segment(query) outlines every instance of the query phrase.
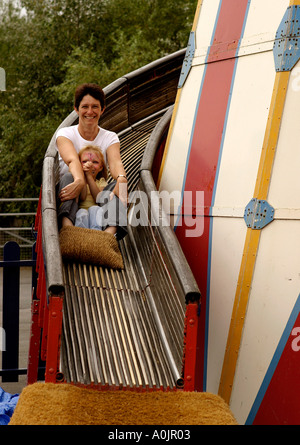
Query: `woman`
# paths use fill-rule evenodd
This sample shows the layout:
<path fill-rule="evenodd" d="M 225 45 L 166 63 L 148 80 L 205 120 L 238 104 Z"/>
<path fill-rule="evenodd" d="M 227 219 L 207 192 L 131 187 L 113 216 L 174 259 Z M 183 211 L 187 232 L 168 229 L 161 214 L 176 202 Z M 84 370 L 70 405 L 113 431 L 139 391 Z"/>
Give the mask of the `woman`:
<path fill-rule="evenodd" d="M 81 148 L 89 144 L 100 146 L 105 161 L 109 168 L 111 176 L 115 181 L 107 186 L 106 191 L 110 191 L 109 196 L 104 203 L 100 201 L 99 206 L 107 206 L 107 221 L 108 231 L 115 234 L 118 227 L 118 239 L 126 235 L 126 221 L 127 183 L 126 174 L 120 156 L 120 143 L 116 133 L 101 128 L 98 124 L 99 120 L 105 109 L 105 96 L 103 91 L 97 84 L 83 84 L 76 88 L 74 108 L 79 117 L 78 125 L 62 128 L 56 134 L 57 149 L 59 153 L 60 178 L 59 196 L 60 202 L 58 217 L 60 226 L 74 225 L 76 213 L 78 209 L 78 198 L 85 184 L 84 173 L 78 155 Z"/>

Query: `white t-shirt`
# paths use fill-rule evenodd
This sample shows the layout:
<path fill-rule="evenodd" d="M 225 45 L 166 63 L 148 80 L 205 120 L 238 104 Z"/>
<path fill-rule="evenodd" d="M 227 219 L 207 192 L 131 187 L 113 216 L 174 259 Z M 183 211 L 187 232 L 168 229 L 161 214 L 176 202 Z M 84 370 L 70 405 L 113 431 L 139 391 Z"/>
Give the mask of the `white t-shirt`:
<path fill-rule="evenodd" d="M 116 133 L 109 131 L 99 127 L 99 131 L 96 137 L 93 141 L 88 141 L 82 138 L 78 130 L 78 125 L 73 125 L 75 126 L 66 127 L 59 129 L 56 134 L 56 140 L 59 136 L 63 136 L 71 140 L 78 154 L 80 149 L 88 145 L 94 145 L 98 146 L 101 150 L 103 154 L 106 165 L 107 163 L 106 152 L 108 147 L 120 141 Z M 69 171 L 68 167 L 63 160 L 59 152 L 59 157 L 60 177 L 64 174 Z M 57 143 L 55 148 L 58 150 Z"/>

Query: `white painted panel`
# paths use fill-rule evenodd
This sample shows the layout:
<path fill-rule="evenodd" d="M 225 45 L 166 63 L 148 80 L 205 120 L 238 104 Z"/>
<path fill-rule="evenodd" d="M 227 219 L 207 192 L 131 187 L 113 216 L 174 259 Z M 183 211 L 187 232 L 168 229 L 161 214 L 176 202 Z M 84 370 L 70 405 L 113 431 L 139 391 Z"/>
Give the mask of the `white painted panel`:
<path fill-rule="evenodd" d="M 223 206 L 245 208 L 253 196 L 267 122 L 275 77 L 275 72 L 272 51 L 241 57 L 238 60 L 232 97 L 230 105 L 221 162 L 215 199 L 215 206 Z"/>
<path fill-rule="evenodd" d="M 269 203 L 276 209 L 300 209 L 300 181 L 299 177 L 300 159 L 300 126 L 299 122 L 300 116 L 300 61 L 292 71 L 289 84 L 287 94 L 276 153 L 271 180 L 270 192 L 268 198 Z"/>
<path fill-rule="evenodd" d="M 247 22 L 244 30 L 243 41 L 243 45 L 246 45 L 247 40 L 251 41 L 254 36 L 261 37 L 261 41 L 271 40 L 275 39 L 275 35 L 282 19 L 289 5 L 289 0 L 251 0 L 250 7 L 248 13 Z"/>
<path fill-rule="evenodd" d="M 274 221 L 262 230 L 261 237 L 246 317 L 240 352 L 233 389 L 231 403 L 231 408 L 240 423 L 245 422 L 274 354 L 300 292 L 300 225 L 298 221 Z"/>
<path fill-rule="evenodd" d="M 213 229 L 211 259 L 211 268 L 209 304 L 209 320 L 207 389 L 210 392 L 217 394 L 219 385 L 231 316 L 239 273 L 247 227 L 242 218 L 227 218 L 213 217 Z"/>
<path fill-rule="evenodd" d="M 205 54 L 206 55 L 209 50 L 211 43 L 213 33 L 220 4 L 220 0 L 204 0 L 201 9 L 197 27 L 196 32 L 196 46 L 195 57 L 203 56 L 201 55 Z"/>

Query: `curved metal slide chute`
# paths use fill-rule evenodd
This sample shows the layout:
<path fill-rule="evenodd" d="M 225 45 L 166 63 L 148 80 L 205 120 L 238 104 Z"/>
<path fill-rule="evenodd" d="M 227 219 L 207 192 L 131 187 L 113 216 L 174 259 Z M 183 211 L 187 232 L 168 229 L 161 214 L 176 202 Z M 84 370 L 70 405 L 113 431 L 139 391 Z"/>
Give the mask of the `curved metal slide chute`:
<path fill-rule="evenodd" d="M 165 143 L 185 51 L 179 51 L 144 67 L 117 80 L 106 88 L 107 107 L 100 126 L 118 133 L 121 144 L 121 155 L 127 173 L 129 185 L 128 235 L 119 243 L 125 266 L 124 270 L 112 270 L 104 267 L 74 262 L 65 262 L 61 259 L 58 234 L 55 191 L 58 175 L 58 163 L 54 134 L 44 158 L 41 209 L 39 225 L 43 263 L 40 269 L 45 271 L 45 285 L 46 303 L 38 302 L 46 320 L 41 328 L 44 333 L 44 358 L 46 362 L 46 381 L 56 381 L 60 371 L 66 381 L 76 384 L 101 388 L 111 387 L 171 389 L 184 384 L 184 367 L 186 326 L 185 322 L 186 308 L 189 303 L 199 304 L 200 292 L 175 235 L 161 207 L 151 206 L 151 197 L 157 192 L 153 174 L 153 164 L 159 162 L 159 150 Z M 146 224 L 130 224 L 132 214 L 138 210 L 146 215 Z M 77 124 L 77 114 L 73 111 L 59 127 Z M 32 364 L 29 376 L 34 375 Z"/>

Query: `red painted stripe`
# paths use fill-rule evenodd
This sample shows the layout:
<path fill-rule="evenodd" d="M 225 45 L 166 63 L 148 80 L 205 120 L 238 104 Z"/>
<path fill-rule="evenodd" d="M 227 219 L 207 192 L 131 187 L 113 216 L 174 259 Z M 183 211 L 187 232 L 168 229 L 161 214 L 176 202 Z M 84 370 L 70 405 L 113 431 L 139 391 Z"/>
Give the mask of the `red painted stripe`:
<path fill-rule="evenodd" d="M 227 59 L 231 57 L 234 58 L 238 47 L 239 40 L 240 38 L 248 1 L 223 0 L 221 7 L 218 23 L 214 37 L 208 60 L 210 62 L 225 58 Z"/>
<path fill-rule="evenodd" d="M 300 344 L 300 314 L 298 311 L 298 316 L 293 326 L 273 375 L 260 406 L 253 423 L 255 425 L 299 425 L 300 419 L 299 397 L 295 395 L 299 392 L 300 370 L 299 364 Z M 296 304 L 299 308 L 299 303 Z"/>
<path fill-rule="evenodd" d="M 235 65 L 235 59 L 236 49 L 242 32 L 245 15 L 247 10 L 248 0 L 223 0 L 219 15 L 212 46 L 210 50 L 206 72 L 198 108 L 192 140 L 185 186 L 185 191 L 204 191 L 206 215 L 212 203 L 213 192 L 225 120 Z M 183 219 L 183 224 L 176 229 L 176 233 L 202 293 L 201 310 L 198 333 L 198 352 L 196 368 L 196 390 L 203 391 L 203 385 L 205 353 L 205 316 L 206 310 L 209 249 L 210 218 L 204 217 L 204 232 L 202 236 L 197 238 L 185 238 L 185 230 L 191 228 L 186 226 L 186 215 Z"/>

